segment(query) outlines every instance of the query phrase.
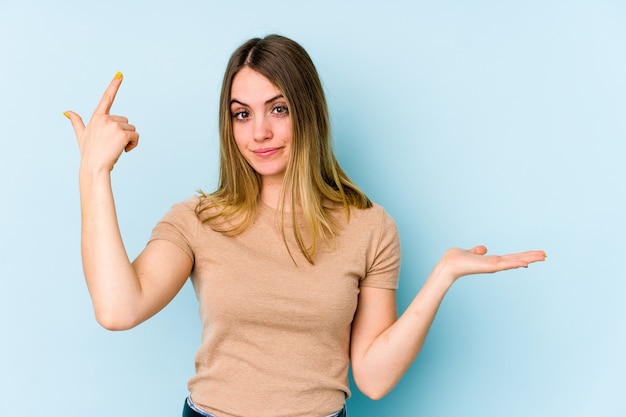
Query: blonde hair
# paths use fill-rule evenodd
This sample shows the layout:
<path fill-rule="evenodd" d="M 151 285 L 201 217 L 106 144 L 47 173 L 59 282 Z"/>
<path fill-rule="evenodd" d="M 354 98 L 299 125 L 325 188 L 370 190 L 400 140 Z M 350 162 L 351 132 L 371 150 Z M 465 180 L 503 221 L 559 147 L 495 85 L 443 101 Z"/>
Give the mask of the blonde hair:
<path fill-rule="evenodd" d="M 338 164 L 332 149 L 328 111 L 324 92 L 315 66 L 306 51 L 295 41 L 279 35 L 270 35 L 264 38 L 254 38 L 241 45 L 232 55 L 227 65 L 222 85 L 219 114 L 220 150 L 220 176 L 217 190 L 209 195 L 203 193 L 196 211 L 199 217 L 213 229 L 229 235 L 236 235 L 246 230 L 254 220 L 258 208 L 261 185 L 260 175 L 249 165 L 238 149 L 234 139 L 230 109 L 231 89 L 234 77 L 242 68 L 247 67 L 263 75 L 278 88 L 287 100 L 293 135 L 290 159 L 284 177 L 279 209 L 284 243 L 293 259 L 285 234 L 284 221 L 285 215 L 285 194 L 290 196 L 289 206 L 295 240 L 301 253 L 312 264 L 318 240 L 332 241 L 339 230 L 330 208 L 324 206 L 323 202 L 328 201 L 344 208 L 347 217 L 351 207 L 362 209 L 372 207 L 371 201 L 348 177 Z"/>

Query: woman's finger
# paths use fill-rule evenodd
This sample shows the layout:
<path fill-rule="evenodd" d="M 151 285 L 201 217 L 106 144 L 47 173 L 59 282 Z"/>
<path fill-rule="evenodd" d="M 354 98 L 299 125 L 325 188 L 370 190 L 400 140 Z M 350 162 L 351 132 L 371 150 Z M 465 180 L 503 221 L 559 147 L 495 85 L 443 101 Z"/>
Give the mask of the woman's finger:
<path fill-rule="evenodd" d="M 476 255 L 485 255 L 487 252 L 488 251 L 486 247 L 482 245 L 478 245 L 480 246 L 476 246 L 471 249 L 469 249 L 469 252 Z"/>
<path fill-rule="evenodd" d="M 69 120 L 70 120 L 76 135 L 77 139 L 79 138 L 83 131 L 84 131 L 85 127 L 84 123 L 81 117 L 76 113 L 72 111 L 67 111 L 63 113 Z"/>
<path fill-rule="evenodd" d="M 529 263 L 546 260 L 547 256 L 544 251 L 530 251 L 522 252 L 514 254 L 503 255 L 502 258 L 507 259 L 524 261 Z"/>
<path fill-rule="evenodd" d="M 117 93 L 122 82 L 123 76 L 121 72 L 118 72 L 113 79 L 105 91 L 103 95 L 92 116 L 109 114 L 110 110 L 115 99 Z"/>
<path fill-rule="evenodd" d="M 495 273 L 499 270 L 503 270 L 512 269 L 523 267 L 528 267 L 529 264 L 536 262 L 545 260 L 546 256 L 544 251 L 528 251 L 524 252 L 504 255 L 495 257 L 496 260 L 495 265 Z"/>
<path fill-rule="evenodd" d="M 110 119 L 116 122 L 124 123 L 128 123 L 128 118 L 124 116 L 114 115 L 109 115 Z"/>
<path fill-rule="evenodd" d="M 129 141 L 125 147 L 125 149 L 124 147 L 125 152 L 129 152 L 138 146 L 139 134 L 134 131 L 128 134 Z"/>
<path fill-rule="evenodd" d="M 119 123 L 119 125 L 122 130 L 129 131 L 136 131 L 136 127 L 134 125 L 127 123 Z"/>

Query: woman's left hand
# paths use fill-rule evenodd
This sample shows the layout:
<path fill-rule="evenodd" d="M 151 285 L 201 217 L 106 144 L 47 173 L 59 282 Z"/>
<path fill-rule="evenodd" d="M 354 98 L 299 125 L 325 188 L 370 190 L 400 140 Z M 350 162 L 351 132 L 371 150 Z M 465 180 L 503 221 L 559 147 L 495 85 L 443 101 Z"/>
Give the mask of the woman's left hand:
<path fill-rule="evenodd" d="M 545 260 L 547 256 L 544 251 L 531 251 L 502 255 L 486 255 L 488 249 L 484 246 L 476 246 L 469 250 L 465 250 L 458 248 L 454 248 L 447 250 L 440 260 L 437 266 L 442 268 L 444 272 L 454 280 L 467 275 L 487 273 L 492 273 L 500 271 L 525 267 L 532 263 Z"/>

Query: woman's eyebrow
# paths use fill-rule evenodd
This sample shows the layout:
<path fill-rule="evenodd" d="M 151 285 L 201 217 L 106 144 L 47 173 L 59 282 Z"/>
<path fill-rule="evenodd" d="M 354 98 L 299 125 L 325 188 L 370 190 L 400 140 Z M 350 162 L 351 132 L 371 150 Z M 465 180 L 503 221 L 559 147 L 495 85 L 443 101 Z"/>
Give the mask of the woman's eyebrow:
<path fill-rule="evenodd" d="M 266 100 L 264 104 L 269 104 L 279 99 L 284 98 L 283 94 L 279 94 L 275 96 L 267 100 Z M 249 107 L 249 105 L 237 99 L 231 99 L 230 104 L 231 105 L 235 103 L 245 107 Z"/>
<path fill-rule="evenodd" d="M 269 104 L 279 99 L 280 99 L 284 98 L 283 94 L 279 94 L 266 101 L 265 104 Z"/>

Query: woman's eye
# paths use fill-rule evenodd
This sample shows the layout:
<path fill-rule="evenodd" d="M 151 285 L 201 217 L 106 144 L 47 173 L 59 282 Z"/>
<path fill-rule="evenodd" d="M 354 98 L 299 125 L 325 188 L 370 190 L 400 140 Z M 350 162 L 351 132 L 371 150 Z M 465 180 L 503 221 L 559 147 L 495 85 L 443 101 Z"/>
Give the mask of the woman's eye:
<path fill-rule="evenodd" d="M 289 112 L 287 106 L 282 105 L 278 105 L 274 107 L 273 111 L 277 114 L 288 114 Z"/>
<path fill-rule="evenodd" d="M 239 112 L 234 112 L 232 116 L 236 119 L 239 120 L 245 120 L 249 118 L 250 116 L 250 114 L 246 111 L 237 111 Z"/>

